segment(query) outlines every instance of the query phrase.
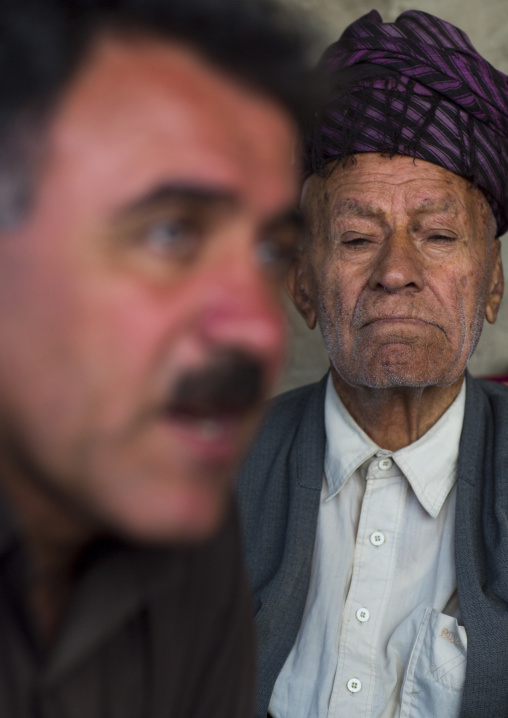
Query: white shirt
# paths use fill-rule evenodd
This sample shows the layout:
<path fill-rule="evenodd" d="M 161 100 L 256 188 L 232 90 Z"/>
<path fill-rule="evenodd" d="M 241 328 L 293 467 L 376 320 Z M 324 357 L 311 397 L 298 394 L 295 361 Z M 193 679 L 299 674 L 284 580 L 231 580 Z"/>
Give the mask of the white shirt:
<path fill-rule="evenodd" d="M 465 404 L 465 386 L 439 421 L 418 441 L 394 453 L 379 448 L 356 424 L 338 397 L 329 378 L 325 403 L 326 450 L 325 469 L 309 592 L 300 631 L 274 687 L 269 712 L 275 718 L 455 718 L 459 715 L 466 660 L 466 634 L 460 622 L 456 588 L 454 541 L 457 458 Z"/>

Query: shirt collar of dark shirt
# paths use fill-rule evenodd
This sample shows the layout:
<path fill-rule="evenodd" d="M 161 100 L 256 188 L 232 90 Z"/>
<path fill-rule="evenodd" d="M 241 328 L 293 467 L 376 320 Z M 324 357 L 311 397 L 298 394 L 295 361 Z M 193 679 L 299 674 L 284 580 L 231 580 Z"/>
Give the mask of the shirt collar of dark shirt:
<path fill-rule="evenodd" d="M 171 581 L 175 552 L 174 548 L 156 548 L 133 545 L 117 540 L 98 540 L 83 556 L 81 573 L 72 599 L 55 642 L 48 651 L 43 680 L 46 685 L 56 682 L 70 669 L 102 643 L 157 593 Z M 5 569 L 5 559 L 14 555 L 18 565 L 15 575 L 20 577 L 27 574 L 26 554 L 23 550 L 23 532 L 20 523 L 5 498 L 4 492 L 0 491 L 0 582 Z M 178 556 L 193 551 L 193 546 L 178 548 Z"/>

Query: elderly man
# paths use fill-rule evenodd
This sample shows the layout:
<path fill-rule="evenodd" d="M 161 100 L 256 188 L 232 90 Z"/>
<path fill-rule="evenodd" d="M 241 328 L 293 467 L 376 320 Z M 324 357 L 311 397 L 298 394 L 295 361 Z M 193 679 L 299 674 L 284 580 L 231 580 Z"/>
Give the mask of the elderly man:
<path fill-rule="evenodd" d="M 494 323 L 504 288 L 498 236 L 508 228 L 508 79 L 480 57 L 462 31 L 428 14 L 410 10 L 388 24 L 374 11 L 354 23 L 326 53 L 323 63 L 334 91 L 308 136 L 308 175 L 301 202 L 310 228 L 301 256 L 289 275 L 289 291 L 309 327 L 321 327 L 331 361 L 331 374 L 318 384 L 292 391 L 278 399 L 243 474 L 240 492 L 245 522 L 246 549 L 255 592 L 260 653 L 259 717 L 288 718 L 431 718 L 500 718 L 508 714 L 508 395 L 506 387 L 471 379 L 465 368 L 479 338 L 484 317 Z"/>
<path fill-rule="evenodd" d="M 241 718 L 252 715 L 254 682 L 250 600 L 243 574 L 231 483 L 282 361 L 284 329 L 279 287 L 282 269 L 299 233 L 293 209 L 298 180 L 293 162 L 295 129 L 310 95 L 301 89 L 308 75 L 302 34 L 294 37 L 270 2 L 186 0 L 13 0 L 2 3 L 0 161 L 0 716 L 7 718 Z"/>

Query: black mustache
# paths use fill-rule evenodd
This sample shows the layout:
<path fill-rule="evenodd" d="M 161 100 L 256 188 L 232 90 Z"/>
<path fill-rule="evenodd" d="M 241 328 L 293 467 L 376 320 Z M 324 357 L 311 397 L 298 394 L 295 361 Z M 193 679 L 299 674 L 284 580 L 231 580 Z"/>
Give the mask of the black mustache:
<path fill-rule="evenodd" d="M 179 415 L 202 417 L 229 414 L 236 414 L 247 410 L 260 402 L 263 396 L 264 375 L 265 371 L 261 362 L 256 358 L 240 350 L 227 350 L 214 355 L 207 365 L 197 369 L 190 370 L 182 375 L 177 382 L 168 404 L 169 412 Z"/>

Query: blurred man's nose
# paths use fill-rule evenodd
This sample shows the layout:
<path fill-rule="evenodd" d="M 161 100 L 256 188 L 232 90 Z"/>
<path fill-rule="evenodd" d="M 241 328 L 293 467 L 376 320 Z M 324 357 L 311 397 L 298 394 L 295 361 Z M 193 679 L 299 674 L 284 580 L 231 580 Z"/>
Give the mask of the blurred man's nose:
<path fill-rule="evenodd" d="M 245 248 L 235 247 L 209 268 L 208 280 L 203 287 L 203 300 L 200 329 L 203 337 L 214 344 L 234 346 L 252 354 L 277 370 L 284 361 L 287 330 L 285 316 L 282 304 L 282 290 L 280 285 L 267 268 L 259 261 L 259 253 L 253 245 Z"/>

